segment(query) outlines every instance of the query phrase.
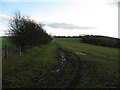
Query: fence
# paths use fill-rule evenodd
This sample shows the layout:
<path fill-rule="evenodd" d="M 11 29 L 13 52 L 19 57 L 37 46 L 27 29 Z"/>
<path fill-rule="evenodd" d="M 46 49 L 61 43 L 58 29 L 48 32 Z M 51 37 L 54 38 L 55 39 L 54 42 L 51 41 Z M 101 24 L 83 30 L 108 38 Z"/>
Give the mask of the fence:
<path fill-rule="evenodd" d="M 19 56 L 20 59 L 21 53 L 21 48 L 16 46 L 17 47 L 9 47 L 6 45 L 2 47 L 2 58 L 8 58 L 14 56 Z"/>

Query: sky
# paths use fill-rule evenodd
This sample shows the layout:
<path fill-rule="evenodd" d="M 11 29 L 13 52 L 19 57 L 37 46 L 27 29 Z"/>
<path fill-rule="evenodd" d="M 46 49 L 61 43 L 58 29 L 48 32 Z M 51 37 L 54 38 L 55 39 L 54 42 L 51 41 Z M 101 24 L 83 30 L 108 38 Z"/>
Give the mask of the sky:
<path fill-rule="evenodd" d="M 26 15 L 30 17 L 30 19 L 32 19 L 39 23 L 43 23 L 45 24 L 44 28 L 46 31 L 48 33 L 52 35 L 63 36 L 76 36 L 85 34 L 94 35 L 100 35 L 114 37 L 118 38 L 118 1 L 120 0 L 1 0 L 0 3 L 0 36 L 6 35 L 5 34 L 9 28 L 9 21 L 12 17 L 16 11 L 20 11 L 22 15 Z"/>

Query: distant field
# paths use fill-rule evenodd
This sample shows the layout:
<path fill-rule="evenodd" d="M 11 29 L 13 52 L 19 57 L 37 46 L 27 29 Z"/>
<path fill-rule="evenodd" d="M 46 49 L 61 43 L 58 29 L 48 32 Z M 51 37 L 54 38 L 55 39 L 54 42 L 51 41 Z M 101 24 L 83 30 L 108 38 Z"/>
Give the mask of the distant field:
<path fill-rule="evenodd" d="M 60 41 L 69 42 L 79 42 L 77 43 L 82 42 L 82 39 L 78 38 L 55 38 L 56 41 Z"/>
<path fill-rule="evenodd" d="M 9 47 L 15 46 L 14 45 L 9 38 L 2 38 L 1 36 L 0 41 L 0 45 L 1 43 L 0 48 L 4 48 L 6 44 L 8 48 Z"/>
<path fill-rule="evenodd" d="M 58 59 L 57 61 L 58 55 L 58 48 L 60 48 L 66 51 L 67 52 L 66 56 L 68 60 L 69 63 L 67 65 L 63 74 L 60 74 L 60 78 L 59 82 L 53 84 L 52 87 L 67 87 L 73 85 L 75 89 L 76 88 L 113 88 L 117 87 L 117 82 L 118 76 L 117 78 L 118 68 L 118 49 L 114 48 L 105 47 L 87 44 L 82 43 L 80 38 L 54 38 L 54 40 L 50 43 L 46 45 L 44 45 L 40 47 L 35 47 L 22 54 L 20 61 L 18 56 L 11 57 L 6 59 L 3 59 L 3 87 L 5 88 L 9 87 L 13 88 L 18 87 L 16 88 L 24 87 L 22 88 L 30 87 L 36 85 L 36 80 L 39 80 L 50 72 L 50 70 L 57 66 L 59 63 Z M 3 45 L 7 44 L 10 46 L 14 45 L 8 40 L 4 40 L 3 39 L 4 43 Z M 81 55 L 80 53 L 84 54 L 86 55 Z M 72 69 L 72 74 L 71 72 Z"/>
<path fill-rule="evenodd" d="M 62 47 L 71 51 L 75 51 L 73 52 L 77 51 L 90 53 L 101 56 L 101 55 L 107 57 L 105 56 L 110 56 L 110 58 L 112 58 L 117 59 L 118 57 L 118 49 L 114 48 L 112 48 L 100 46 L 93 45 L 89 44 L 81 43 L 79 42 L 79 38 L 75 38 L 75 40 L 74 42 L 74 38 L 69 38 L 69 41 L 67 41 L 68 37 L 67 39 L 65 38 L 57 38 L 59 39 L 55 39 L 57 40 L 59 45 Z"/>

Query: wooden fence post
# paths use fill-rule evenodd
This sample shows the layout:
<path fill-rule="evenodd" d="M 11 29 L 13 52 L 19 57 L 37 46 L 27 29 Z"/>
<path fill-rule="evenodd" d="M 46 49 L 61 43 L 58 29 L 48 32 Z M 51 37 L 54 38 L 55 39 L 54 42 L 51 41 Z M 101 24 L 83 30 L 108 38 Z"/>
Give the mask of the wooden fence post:
<path fill-rule="evenodd" d="M 7 45 L 5 45 L 5 53 L 4 58 L 7 58 Z"/>
<path fill-rule="evenodd" d="M 21 53 L 21 46 L 19 46 L 19 59 L 20 61 Z"/>

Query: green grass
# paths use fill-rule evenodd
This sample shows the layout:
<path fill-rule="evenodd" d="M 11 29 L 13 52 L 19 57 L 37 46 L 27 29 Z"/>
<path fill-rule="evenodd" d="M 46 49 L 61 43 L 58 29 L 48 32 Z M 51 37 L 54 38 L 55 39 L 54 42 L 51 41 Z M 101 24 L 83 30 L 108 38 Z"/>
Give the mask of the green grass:
<path fill-rule="evenodd" d="M 2 47 L 2 38 L 0 36 L 0 50 Z"/>
<path fill-rule="evenodd" d="M 75 39 L 74 43 L 73 40 L 72 42 L 73 38 L 70 43 L 70 39 L 68 43 L 66 40 L 66 38 L 62 39 L 64 38 L 61 39 L 60 37 L 60 41 L 58 37 L 58 39 L 55 40 L 57 40 L 59 45 L 61 46 L 59 47 L 62 47 L 70 51 L 76 52 L 76 51 L 80 52 L 84 52 L 92 54 L 99 56 L 102 56 L 106 58 L 107 57 L 109 57 L 111 59 L 118 59 L 118 49 L 106 47 L 99 46 L 87 44 L 78 42 L 79 40 L 80 39 Z"/>
<path fill-rule="evenodd" d="M 4 38 L 0 37 L 0 48 L 4 48 L 6 44 L 8 48 L 13 47 L 15 45 L 11 42 L 10 38 L 6 38 L 8 37 Z"/>
<path fill-rule="evenodd" d="M 55 40 L 67 42 L 79 42 L 77 43 L 82 42 L 82 39 L 78 38 L 77 38 L 55 38 Z"/>
<path fill-rule="evenodd" d="M 37 47 L 30 50 L 22 55 L 21 59 L 19 60 L 20 59 L 16 56 L 17 57 L 12 57 L 5 60 L 3 60 L 3 88 L 22 88 L 20 87 L 24 88 L 28 88 L 33 86 L 37 83 L 35 82 L 40 79 L 44 76 L 54 67 L 58 64 L 58 62 L 56 58 L 57 56 L 56 51 L 57 53 L 56 48 L 57 48 L 54 43 L 54 42 L 47 45 L 43 46 L 40 48 Z"/>
<path fill-rule="evenodd" d="M 58 43 L 59 46 L 69 51 L 74 53 L 75 52 L 83 52 L 87 54 L 88 55 L 84 56 L 77 55 L 79 58 L 79 62 L 80 60 L 82 67 L 80 68 L 82 68 L 81 72 L 82 74 L 80 76 L 80 83 L 75 87 L 80 88 L 95 88 L 99 87 L 100 88 L 111 87 L 115 87 L 117 86 L 117 82 L 116 82 L 118 78 L 117 79 L 118 65 L 118 49 L 106 47 L 99 46 L 87 44 L 78 42 L 79 40 L 75 39 L 75 41 L 74 42 L 72 38 L 70 41 L 70 37 L 68 42 L 66 41 L 69 39 L 63 38 L 58 38 L 56 39 L 55 39 Z"/>
<path fill-rule="evenodd" d="M 6 59 L 3 59 L 3 63 L 2 67 L 3 75 L 2 80 L 3 78 L 3 88 L 26 88 L 33 87 L 36 85 L 37 81 L 49 73 L 49 71 L 55 67 L 59 64 L 59 61 L 57 60 L 58 56 L 58 52 L 57 51 L 58 47 L 62 48 L 68 52 L 67 56 L 70 61 L 63 72 L 60 77 L 59 82 L 56 83 L 56 85 L 52 85 L 53 89 L 55 87 L 64 87 L 72 85 L 77 88 L 107 88 L 111 87 L 112 88 L 116 87 L 117 83 L 118 59 L 118 49 L 114 48 L 105 47 L 87 44 L 81 42 L 81 39 L 77 38 L 55 38 L 52 42 L 46 45 L 44 45 L 39 48 L 40 47 L 35 47 L 31 49 L 22 54 L 20 61 L 18 56 L 10 57 Z M 3 45 L 7 44 L 10 47 L 14 46 L 13 45 L 10 40 L 6 39 L 3 39 L 4 42 Z M 86 56 L 74 55 L 75 54 L 71 54 L 75 52 L 82 52 L 86 54 Z M 74 83 L 77 85 L 73 85 Z"/>

